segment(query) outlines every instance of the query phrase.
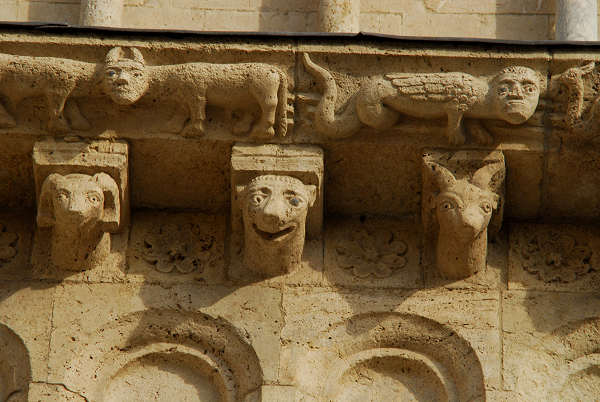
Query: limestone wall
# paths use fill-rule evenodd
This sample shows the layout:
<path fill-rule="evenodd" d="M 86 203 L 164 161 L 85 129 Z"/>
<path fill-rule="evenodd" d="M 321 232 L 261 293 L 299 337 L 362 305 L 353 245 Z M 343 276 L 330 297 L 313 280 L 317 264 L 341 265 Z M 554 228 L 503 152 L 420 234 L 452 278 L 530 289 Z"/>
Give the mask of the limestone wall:
<path fill-rule="evenodd" d="M 596 102 L 600 80 L 597 49 L 381 40 L 186 36 L 15 30 L 0 33 L 0 398 L 9 401 L 350 401 L 354 400 L 483 401 L 591 400 L 600 393 L 600 273 L 598 112 Z"/>
<path fill-rule="evenodd" d="M 501 1 L 483 0 L 389 0 L 362 0 L 360 26 L 361 31 L 410 36 L 468 37 L 528 40 L 553 39 L 555 19 L 554 0 L 505 0 Z M 295 1 L 271 0 L 125 0 L 123 26 L 130 28 L 206 30 L 225 31 L 270 31 L 305 32 L 318 31 L 317 24 L 318 0 Z M 80 0 L 0 0 L 0 21 L 34 21 L 61 22 L 75 25 L 79 23 Z"/>

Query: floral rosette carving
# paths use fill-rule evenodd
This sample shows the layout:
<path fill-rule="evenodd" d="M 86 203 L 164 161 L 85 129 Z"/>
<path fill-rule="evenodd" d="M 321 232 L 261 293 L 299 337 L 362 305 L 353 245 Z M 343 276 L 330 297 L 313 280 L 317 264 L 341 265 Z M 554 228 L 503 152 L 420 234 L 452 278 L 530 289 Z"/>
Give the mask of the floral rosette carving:
<path fill-rule="evenodd" d="M 162 225 L 148 232 L 144 239 L 143 244 L 142 258 L 160 272 L 166 273 L 175 272 L 186 274 L 194 272 L 203 272 L 204 268 L 214 260 L 216 254 L 215 249 L 216 237 L 202 230 L 199 224 L 188 223 L 183 225 L 169 224 Z"/>
<path fill-rule="evenodd" d="M 531 237 L 525 237 L 521 251 L 523 259 L 522 267 L 531 274 L 546 282 L 561 282 L 566 283 L 574 281 L 589 273 L 597 270 L 591 266 L 592 249 L 586 242 L 582 242 L 574 236 L 554 231 L 549 231 L 542 233 L 538 233 Z"/>
<path fill-rule="evenodd" d="M 378 278 L 386 278 L 391 276 L 397 271 L 403 268 L 407 264 L 406 255 L 408 247 L 404 241 L 400 239 L 399 233 L 391 230 L 387 230 L 372 232 L 364 228 L 349 232 L 349 238 L 338 241 L 338 243 L 335 248 L 337 265 L 342 268 L 348 270 L 357 277 L 364 278 L 371 276 Z"/>
<path fill-rule="evenodd" d="M 17 234 L 9 232 L 3 224 L 0 224 L 0 265 L 10 262 L 17 254 L 17 244 L 19 238 Z"/>

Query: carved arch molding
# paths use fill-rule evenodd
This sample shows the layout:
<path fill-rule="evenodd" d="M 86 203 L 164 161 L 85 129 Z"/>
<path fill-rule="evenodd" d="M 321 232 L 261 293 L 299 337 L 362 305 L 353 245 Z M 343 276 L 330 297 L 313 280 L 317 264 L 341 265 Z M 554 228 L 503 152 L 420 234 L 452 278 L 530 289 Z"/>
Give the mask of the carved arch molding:
<path fill-rule="evenodd" d="M 423 297 L 419 291 L 445 292 L 454 287 L 484 294 L 497 289 L 591 291 L 600 281 L 598 254 L 600 237 L 593 225 L 600 215 L 600 151 L 598 147 L 600 74 L 596 50 L 576 53 L 564 48 L 465 44 L 451 48 L 443 44 L 360 38 L 183 37 L 175 39 L 104 32 L 97 34 L 6 30 L 0 34 L 0 161 L 0 282 L 42 281 L 58 288 L 60 283 L 125 284 L 222 287 L 236 290 L 252 287 L 264 300 L 273 289 L 317 298 L 315 287 L 338 295 L 347 287 L 364 299 L 374 292 L 386 300 L 367 311 L 344 295 L 331 306 L 350 306 L 316 336 L 289 312 L 272 321 L 273 331 L 237 323 L 247 315 L 277 312 L 289 297 L 277 293 L 274 303 L 251 308 L 237 301 L 231 314 L 206 312 L 218 299 L 187 312 L 178 304 L 119 314 L 81 330 L 86 340 L 69 357 L 69 370 L 52 372 L 53 379 L 92 401 L 119 401 L 124 392 L 145 393 L 177 387 L 195 398 L 231 400 L 278 400 L 267 387 L 296 387 L 305 400 L 348 400 L 362 393 L 380 392 L 382 399 L 409 396 L 418 400 L 486 400 L 492 387 L 481 347 L 455 327 L 477 325 L 426 318 L 432 311 L 399 312 L 410 295 L 382 294 L 381 289 L 403 290 L 436 304 L 438 295 Z M 18 400 L 26 395 L 32 371 L 26 345 L 7 327 L 0 326 L 0 400 Z M 550 334 L 550 344 L 570 370 L 558 393 L 596 387 L 600 373 L 594 347 L 575 357 Z M 257 338 L 268 344 L 277 333 L 277 354 L 256 347 Z M 597 332 L 594 320 L 579 327 L 588 334 Z M 139 379 L 155 377 L 154 389 Z M 290 322 L 303 329 L 295 333 Z"/>

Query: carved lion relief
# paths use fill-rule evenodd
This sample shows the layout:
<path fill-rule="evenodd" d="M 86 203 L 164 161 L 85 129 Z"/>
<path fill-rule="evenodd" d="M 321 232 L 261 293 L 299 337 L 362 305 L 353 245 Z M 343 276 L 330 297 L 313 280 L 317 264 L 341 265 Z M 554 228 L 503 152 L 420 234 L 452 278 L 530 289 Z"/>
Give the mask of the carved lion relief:
<path fill-rule="evenodd" d="M 260 274 L 271 276 L 289 272 L 300 263 L 305 240 L 306 222 L 308 210 L 314 203 L 316 198 L 316 187 L 312 185 L 307 185 L 298 179 L 290 176 L 278 175 L 262 175 L 253 179 L 241 190 L 242 210 L 244 229 L 244 260 L 246 265 Z"/>
<path fill-rule="evenodd" d="M 339 114 L 336 113 L 337 88 L 335 80 L 330 72 L 312 62 L 309 56 L 305 52 L 303 59 L 305 67 L 323 88 L 323 95 L 316 106 L 314 123 L 317 130 L 330 137 L 338 138 L 351 136 L 358 131 L 363 124 L 381 130 L 392 128 L 397 122 L 402 114 L 418 118 L 428 119 L 447 118 L 447 134 L 449 143 L 459 145 L 466 141 L 463 117 L 470 133 L 477 142 L 484 144 L 493 143 L 493 138 L 478 121 L 482 119 L 498 119 L 514 125 L 525 123 L 535 112 L 539 98 L 541 86 L 541 78 L 538 73 L 528 67 L 516 66 L 507 67 L 490 79 L 475 77 L 469 74 L 460 72 L 438 73 L 390 73 L 380 77 L 370 78 L 363 81 L 358 92 Z"/>
<path fill-rule="evenodd" d="M 504 178 L 504 160 L 502 156 L 497 162 L 485 164 L 474 172 L 471 177 L 458 178 L 452 171 L 438 163 L 432 161 L 426 154 L 424 161 L 424 174 L 431 185 L 428 190 L 423 192 L 423 217 L 426 232 L 435 236 L 436 266 L 442 276 L 449 279 L 462 279 L 481 271 L 486 267 L 488 234 L 488 229 L 493 213 L 501 208 L 501 195 L 492 189 L 492 182 L 502 183 Z"/>

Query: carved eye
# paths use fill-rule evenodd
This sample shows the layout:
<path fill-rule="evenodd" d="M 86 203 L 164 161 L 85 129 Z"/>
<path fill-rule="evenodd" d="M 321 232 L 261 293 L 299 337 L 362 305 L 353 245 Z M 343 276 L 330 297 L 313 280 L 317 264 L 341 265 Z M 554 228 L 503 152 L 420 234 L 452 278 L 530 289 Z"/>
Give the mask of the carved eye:
<path fill-rule="evenodd" d="M 488 202 L 483 202 L 480 207 L 486 214 L 490 213 L 492 210 L 491 204 Z"/>
<path fill-rule="evenodd" d="M 117 73 L 113 70 L 108 70 L 106 74 L 110 77 L 114 77 L 116 74 Z"/>
<path fill-rule="evenodd" d="M 525 92 L 529 94 L 531 94 L 535 93 L 537 88 L 534 85 L 530 84 L 526 84 L 524 87 Z"/>
<path fill-rule="evenodd" d="M 443 211 L 448 211 L 454 209 L 456 205 L 451 201 L 447 200 L 445 200 L 439 204 L 439 209 Z"/>
<path fill-rule="evenodd" d="M 291 205 L 296 207 L 300 205 L 301 202 L 299 198 L 295 197 L 293 197 L 289 199 L 289 202 Z"/>
<path fill-rule="evenodd" d="M 92 192 L 87 194 L 87 198 L 91 203 L 96 204 L 100 203 L 101 199 L 100 195 L 99 194 L 95 192 Z"/>
<path fill-rule="evenodd" d="M 508 91 L 508 88 L 506 86 L 502 86 L 498 88 L 498 95 L 503 96 L 507 95 Z"/>
<path fill-rule="evenodd" d="M 61 201 L 65 201 L 69 199 L 69 194 L 66 192 L 62 191 L 57 194 L 57 199 Z"/>

